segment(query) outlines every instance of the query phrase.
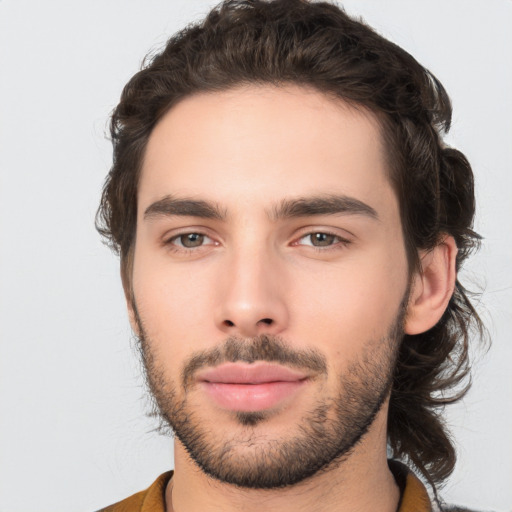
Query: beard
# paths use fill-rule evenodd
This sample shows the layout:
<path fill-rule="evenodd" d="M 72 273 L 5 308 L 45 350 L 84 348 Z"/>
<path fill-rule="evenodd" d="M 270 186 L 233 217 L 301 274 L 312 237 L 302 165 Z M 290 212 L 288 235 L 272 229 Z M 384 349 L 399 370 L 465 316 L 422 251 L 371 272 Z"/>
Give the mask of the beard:
<path fill-rule="evenodd" d="M 380 339 L 367 341 L 356 359 L 350 362 L 337 377 L 337 389 L 329 395 L 325 395 L 300 417 L 294 427 L 286 430 L 286 435 L 273 437 L 258 431 L 258 426 L 272 419 L 277 411 L 234 412 L 233 416 L 237 426 L 231 429 L 215 429 L 215 420 L 204 416 L 200 406 L 195 405 L 192 396 L 195 371 L 227 362 L 253 363 L 257 361 L 271 362 L 312 372 L 320 376 L 327 376 L 328 368 L 325 356 L 315 350 L 294 350 L 281 337 L 266 335 L 250 338 L 228 337 L 223 344 L 213 349 L 192 354 L 183 367 L 179 384 L 168 376 L 143 327 L 143 322 L 135 311 L 139 334 L 139 346 L 147 383 L 154 400 L 155 414 L 161 421 L 161 429 L 168 431 L 169 427 L 192 459 L 204 473 L 217 480 L 243 488 L 262 489 L 275 489 L 297 484 L 314 475 L 331 469 L 346 460 L 367 432 L 387 399 L 391 390 L 399 343 L 403 336 L 403 327 L 406 299 L 387 334 Z"/>

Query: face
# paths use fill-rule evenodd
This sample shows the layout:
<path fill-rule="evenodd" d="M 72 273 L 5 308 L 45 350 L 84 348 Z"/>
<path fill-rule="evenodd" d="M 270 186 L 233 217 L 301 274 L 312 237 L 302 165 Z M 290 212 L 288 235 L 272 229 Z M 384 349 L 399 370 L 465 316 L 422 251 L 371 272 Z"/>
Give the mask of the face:
<path fill-rule="evenodd" d="M 408 272 L 397 199 L 388 180 L 379 126 L 372 115 L 314 91 L 290 86 L 280 88 L 251 86 L 223 92 L 191 96 L 172 108 L 156 126 L 149 140 L 139 184 L 137 229 L 132 278 L 133 301 L 130 305 L 132 322 L 141 340 L 148 380 L 162 415 L 174 429 L 179 447 L 208 474 L 223 481 L 247 487 L 272 488 L 297 483 L 351 454 L 357 443 L 363 440 L 386 406 L 397 346 L 401 337 L 408 283 Z"/>

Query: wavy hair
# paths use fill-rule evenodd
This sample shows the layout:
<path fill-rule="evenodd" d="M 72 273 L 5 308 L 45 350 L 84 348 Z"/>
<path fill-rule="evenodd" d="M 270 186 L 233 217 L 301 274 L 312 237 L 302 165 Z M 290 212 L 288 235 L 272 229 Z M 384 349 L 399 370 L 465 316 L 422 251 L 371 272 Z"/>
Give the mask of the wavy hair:
<path fill-rule="evenodd" d="M 445 145 L 442 138 L 450 127 L 452 109 L 448 95 L 439 81 L 403 49 L 382 37 L 362 21 L 351 18 L 336 5 L 324 2 L 315 3 L 304 0 L 227 0 L 212 10 L 203 21 L 191 25 L 172 37 L 158 54 L 146 58 L 141 69 L 126 85 L 111 118 L 111 134 L 113 145 L 113 164 L 106 180 L 96 221 L 99 232 L 120 256 L 123 284 L 130 294 L 132 255 L 136 229 L 137 187 L 145 149 L 154 126 L 170 108 L 183 98 L 196 93 L 218 91 L 249 83 L 281 85 L 291 83 L 311 88 L 371 111 L 379 119 L 386 147 L 390 180 L 399 199 L 404 236 L 411 273 L 419 270 L 418 249 L 433 249 L 446 234 L 454 236 L 458 249 L 457 271 L 480 239 L 472 229 L 475 206 L 472 169 L 462 153 Z M 441 416 L 442 408 L 462 397 L 469 387 L 469 341 L 473 331 L 482 334 L 483 326 L 464 289 L 458 281 L 445 314 L 435 327 L 422 334 L 404 336 L 399 351 L 391 394 L 388 424 L 388 444 L 393 456 L 413 463 L 434 488 L 454 470 L 455 450 Z"/>

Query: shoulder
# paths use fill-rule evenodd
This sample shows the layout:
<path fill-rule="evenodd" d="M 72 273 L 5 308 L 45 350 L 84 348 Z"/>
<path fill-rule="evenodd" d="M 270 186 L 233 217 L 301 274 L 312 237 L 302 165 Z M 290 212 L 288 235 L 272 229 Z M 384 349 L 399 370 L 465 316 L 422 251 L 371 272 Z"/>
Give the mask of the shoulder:
<path fill-rule="evenodd" d="M 398 512 L 485 512 L 454 505 L 448 505 L 431 498 L 423 482 L 417 477 L 413 471 L 400 461 L 396 460 L 388 460 L 389 467 L 394 476 L 401 493 L 401 499 Z"/>
<path fill-rule="evenodd" d="M 141 491 L 121 501 L 101 509 L 95 512 L 137 512 L 141 510 L 142 505 L 146 491 Z"/>
<path fill-rule="evenodd" d="M 463 507 L 451 505 L 444 505 L 438 509 L 441 512 L 483 512 L 485 511 L 480 511 Z"/>
<path fill-rule="evenodd" d="M 169 471 L 159 476 L 146 490 L 138 492 L 123 500 L 96 511 L 97 512 L 165 512 L 165 490 L 168 483 L 172 477 L 174 471 Z"/>

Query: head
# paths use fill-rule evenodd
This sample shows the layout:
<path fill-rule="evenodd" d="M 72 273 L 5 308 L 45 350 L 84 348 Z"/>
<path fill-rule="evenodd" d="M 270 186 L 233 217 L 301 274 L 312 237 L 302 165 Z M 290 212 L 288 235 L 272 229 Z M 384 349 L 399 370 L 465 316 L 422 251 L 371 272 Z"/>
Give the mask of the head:
<path fill-rule="evenodd" d="M 471 326 L 481 324 L 455 275 L 479 238 L 471 229 L 474 212 L 473 175 L 466 158 L 441 140 L 450 127 L 451 109 L 449 98 L 438 80 L 404 51 L 332 4 L 294 0 L 224 2 L 203 21 L 180 32 L 129 81 L 111 120 L 114 162 L 106 182 L 98 216 L 98 228 L 120 255 L 122 278 L 135 329 L 141 339 L 151 387 L 163 412 L 172 409 L 173 417 L 167 418 L 190 450 L 212 452 L 214 441 L 186 426 L 193 425 L 201 403 L 194 398 L 194 378 L 209 367 L 236 361 L 272 361 L 303 372 L 315 383 L 316 391 L 306 393 L 301 434 L 280 446 L 280 456 L 304 452 L 304 444 L 317 436 L 330 442 L 309 466 L 310 473 L 297 471 L 261 486 L 296 482 L 351 452 L 379 414 L 387 416 L 387 441 L 395 457 L 411 460 L 432 484 L 442 482 L 454 468 L 455 453 L 438 411 L 461 396 L 468 369 L 467 351 Z M 171 344 L 161 310 L 150 300 L 181 305 L 192 322 L 176 336 L 187 341 L 171 353 L 178 364 L 167 371 L 160 337 Z M 244 433 L 229 442 L 254 443 L 254 433 L 265 424 L 282 440 L 277 424 L 286 416 L 286 407 L 255 412 L 247 406 L 235 416 Z M 158 218 L 208 219 L 185 231 L 172 223 L 165 229 L 174 254 L 163 261 L 151 260 L 150 232 L 161 229 Z M 234 305 L 248 289 L 262 304 L 258 322 L 247 326 Z M 349 265 L 324 247 L 356 247 Z M 375 232 L 380 245 L 357 254 L 358 243 L 365 248 L 364 233 Z M 207 310 L 212 312 L 215 333 L 199 327 Z M 343 225 L 327 222 L 335 209 L 344 209 Z M 304 229 L 299 219 L 319 219 L 317 231 Z M 448 282 L 445 293 L 428 295 L 443 279 Z M 299 323 L 288 322 L 294 311 L 304 312 Z M 148 295 L 161 282 L 161 294 L 151 300 Z M 318 286 L 318 282 L 337 284 L 332 292 Z M 169 285 L 190 283 L 191 292 Z M 367 407 L 352 407 L 354 396 Z M 350 337 L 361 341 L 347 349 Z M 198 461 L 205 469 L 212 461 Z M 306 173 L 306 162 L 315 172 Z"/>

